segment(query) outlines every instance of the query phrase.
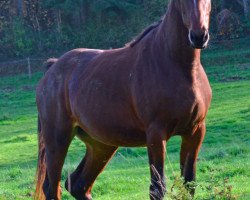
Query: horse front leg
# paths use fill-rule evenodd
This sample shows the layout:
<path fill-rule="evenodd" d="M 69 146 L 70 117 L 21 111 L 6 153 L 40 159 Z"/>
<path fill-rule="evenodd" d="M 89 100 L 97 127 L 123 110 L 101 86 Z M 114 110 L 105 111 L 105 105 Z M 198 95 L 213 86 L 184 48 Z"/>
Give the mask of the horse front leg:
<path fill-rule="evenodd" d="M 166 190 L 166 186 L 164 172 L 164 165 L 166 149 L 165 144 L 166 144 L 165 137 L 165 133 L 162 128 L 154 124 L 149 127 L 149 128 L 147 132 L 147 145 L 148 153 L 150 168 L 151 177 L 150 194 L 150 199 L 153 200 L 162 200 L 164 197 Z"/>
<path fill-rule="evenodd" d="M 199 151 L 201 147 L 205 135 L 206 129 L 204 121 L 203 123 L 199 125 L 195 132 L 193 134 L 189 135 L 182 136 L 182 140 L 180 157 L 180 161 L 181 175 L 184 177 L 185 183 L 195 181 L 196 177 L 196 163 L 198 156 Z M 195 190 L 194 188 L 189 188 L 187 184 L 187 187 L 193 197 Z"/>

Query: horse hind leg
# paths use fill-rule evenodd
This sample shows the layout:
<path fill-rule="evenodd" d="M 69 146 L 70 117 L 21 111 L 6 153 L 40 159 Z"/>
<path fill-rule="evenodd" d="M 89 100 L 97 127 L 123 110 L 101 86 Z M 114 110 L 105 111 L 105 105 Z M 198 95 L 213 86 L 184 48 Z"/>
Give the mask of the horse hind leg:
<path fill-rule="evenodd" d="M 46 199 L 52 199 L 56 200 L 60 199 L 61 194 L 60 185 L 60 181 L 61 177 L 62 169 L 64 162 L 68 149 L 73 137 L 72 133 L 72 129 L 70 124 L 64 123 L 63 127 L 56 127 L 58 126 L 50 125 L 46 124 L 43 128 L 44 141 L 45 145 L 46 169 L 46 174 L 45 179 L 43 185 L 43 189 Z"/>
<path fill-rule="evenodd" d="M 93 139 L 81 130 L 78 134 L 78 136 L 86 145 L 86 152 L 85 156 L 80 163 L 77 168 L 70 176 L 70 180 L 68 179 L 66 180 L 65 185 L 66 188 L 71 194 L 74 197 L 78 200 L 92 200 L 91 193 L 92 187 L 97 177 L 105 167 L 109 161 L 115 153 L 117 149 L 117 147 L 107 145 L 99 142 Z"/>

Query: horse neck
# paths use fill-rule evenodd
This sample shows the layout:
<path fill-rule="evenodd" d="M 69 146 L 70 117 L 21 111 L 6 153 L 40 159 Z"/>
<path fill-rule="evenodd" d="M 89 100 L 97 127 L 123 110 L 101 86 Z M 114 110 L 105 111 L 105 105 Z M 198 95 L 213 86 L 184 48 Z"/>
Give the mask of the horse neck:
<path fill-rule="evenodd" d="M 166 58 L 167 57 L 176 62 L 181 64 L 184 67 L 192 69 L 200 63 L 200 50 L 191 48 L 189 44 L 188 35 L 188 30 L 183 23 L 181 14 L 176 7 L 174 1 L 171 1 L 169 5 L 168 10 L 166 14 L 162 23 L 156 33 L 154 47 L 154 52 L 158 50 L 161 55 Z"/>

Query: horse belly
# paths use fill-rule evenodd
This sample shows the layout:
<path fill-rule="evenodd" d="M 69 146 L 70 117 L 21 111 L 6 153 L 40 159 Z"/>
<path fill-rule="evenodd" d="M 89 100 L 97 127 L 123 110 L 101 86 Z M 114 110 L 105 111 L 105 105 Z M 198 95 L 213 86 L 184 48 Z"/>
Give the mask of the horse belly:
<path fill-rule="evenodd" d="M 79 118 L 79 124 L 81 124 L 83 129 L 93 138 L 103 143 L 114 146 L 125 146 L 129 147 L 138 146 L 145 146 L 146 142 L 146 137 L 145 132 L 139 129 L 134 123 L 130 123 L 131 118 L 123 112 L 124 116 L 119 115 L 115 115 L 112 113 L 108 114 L 100 111 L 98 115 L 94 115 L 94 113 L 89 114 Z"/>
<path fill-rule="evenodd" d="M 125 96 L 127 95 L 118 94 L 120 95 L 111 94 L 106 88 L 104 92 L 100 92 L 100 90 L 92 90 L 89 93 L 88 90 L 82 90 L 81 97 L 76 101 L 72 103 L 73 113 L 75 117 L 78 124 L 93 138 L 103 143 L 115 146 L 144 146 L 146 143 L 146 136 L 143 130 L 143 126 L 137 118 L 132 109 L 130 105 L 129 100 Z M 118 89 L 113 91 L 119 91 Z"/>
<path fill-rule="evenodd" d="M 138 130 L 134 129 L 130 129 L 122 127 L 115 127 L 117 128 L 109 127 L 101 127 L 100 129 L 96 128 L 93 128 L 93 130 L 90 130 L 90 136 L 100 142 L 113 146 L 133 147 L 137 147 L 146 146 L 146 137 L 145 132 Z"/>

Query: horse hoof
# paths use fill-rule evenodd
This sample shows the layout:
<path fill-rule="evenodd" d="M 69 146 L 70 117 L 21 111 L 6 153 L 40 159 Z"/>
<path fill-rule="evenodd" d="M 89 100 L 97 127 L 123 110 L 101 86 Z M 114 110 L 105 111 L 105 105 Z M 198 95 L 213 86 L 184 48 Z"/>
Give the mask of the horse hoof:
<path fill-rule="evenodd" d="M 78 196 L 74 196 L 76 200 L 92 200 L 92 199 L 91 195 L 82 195 L 82 194 Z"/>
<path fill-rule="evenodd" d="M 78 189 L 78 191 L 72 184 L 72 182 L 69 186 L 69 183 L 68 178 L 65 182 L 65 187 L 68 192 L 77 200 L 92 200 L 92 198 L 91 194 L 84 194 L 84 191 Z"/>

